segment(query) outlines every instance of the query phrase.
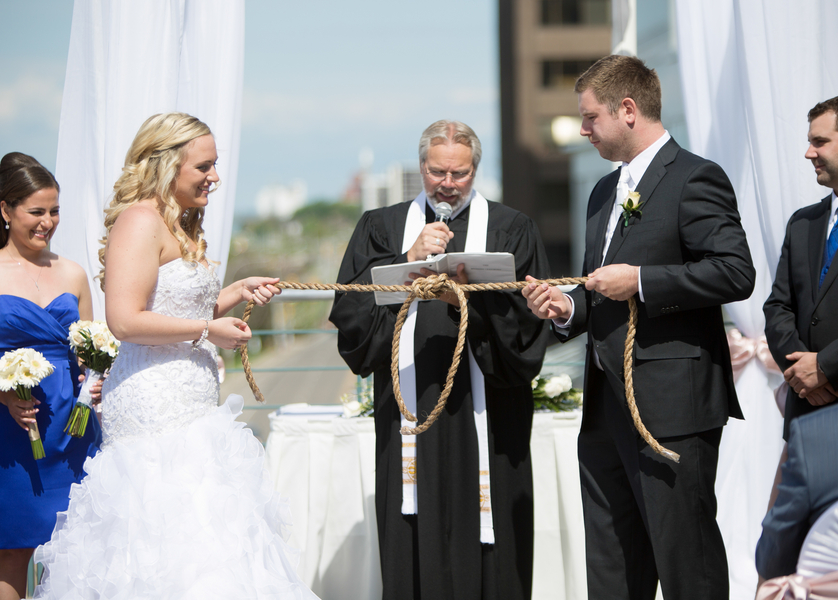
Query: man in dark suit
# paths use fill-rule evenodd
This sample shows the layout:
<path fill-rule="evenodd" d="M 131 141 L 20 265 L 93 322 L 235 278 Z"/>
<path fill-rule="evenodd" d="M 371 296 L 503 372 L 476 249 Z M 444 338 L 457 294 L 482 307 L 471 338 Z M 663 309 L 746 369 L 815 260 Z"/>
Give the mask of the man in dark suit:
<path fill-rule="evenodd" d="M 809 113 L 809 146 L 805 156 L 812 161 L 819 184 L 833 189 L 832 193 L 817 203 L 803 208 L 794 213 L 789 221 L 772 291 L 764 306 L 767 342 L 775 360 L 782 369 L 789 386 L 785 407 L 784 438 L 788 440 L 790 421 L 799 416 L 835 401 L 834 389 L 838 389 L 838 320 L 835 316 L 838 309 L 838 269 L 831 269 L 832 256 L 838 246 L 838 228 L 834 227 L 838 205 L 838 97 L 817 104 Z"/>
<path fill-rule="evenodd" d="M 799 555 L 806 536 L 813 524 L 838 498 L 838 471 L 835 467 L 835 457 L 838 453 L 838 406 L 834 405 L 814 415 L 805 416 L 790 423 L 788 460 L 782 465 L 782 481 L 778 487 L 777 499 L 763 521 L 763 532 L 756 549 L 756 560 L 757 570 L 762 580 L 795 573 Z"/>
<path fill-rule="evenodd" d="M 586 284 L 565 295 L 555 287 L 532 284 L 522 291 L 531 310 L 539 317 L 554 320 L 554 329 L 561 340 L 588 331 L 583 422 L 578 443 L 586 533 L 589 599 L 654 599 L 659 579 L 665 598 L 727 598 L 729 584 L 724 544 L 716 522 L 715 478 L 722 427 L 730 416 L 742 418 L 735 391 L 721 308 L 724 303 L 746 299 L 753 290 L 755 273 L 730 182 L 720 167 L 680 148 L 660 123 L 661 95 L 658 76 L 635 57 L 608 56 L 591 67 L 576 82 L 583 137 L 587 136 L 603 158 L 624 163 L 620 169 L 599 180 L 588 201 L 584 274 L 590 274 Z M 680 463 L 671 462 L 652 451 L 635 430 L 627 406 L 622 365 L 630 296 L 639 304 L 634 360 L 634 389 L 640 415 L 647 428 L 664 446 L 680 454 Z M 640 210 L 627 209 L 626 196 L 641 204 Z"/>

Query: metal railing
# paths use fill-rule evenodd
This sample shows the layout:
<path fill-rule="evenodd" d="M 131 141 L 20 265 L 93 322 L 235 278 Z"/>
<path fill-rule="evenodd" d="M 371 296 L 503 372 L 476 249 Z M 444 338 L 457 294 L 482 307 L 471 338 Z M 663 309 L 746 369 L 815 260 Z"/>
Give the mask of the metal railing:
<path fill-rule="evenodd" d="M 286 289 L 278 296 L 274 298 L 274 302 L 283 303 L 317 301 L 333 301 L 335 292 L 330 290 L 298 290 Z M 321 372 L 350 371 L 349 367 L 345 365 L 312 365 L 308 366 L 274 367 L 251 367 L 251 373 Z M 337 329 L 263 329 L 252 331 L 253 337 L 265 337 L 306 335 L 319 334 L 338 334 Z M 268 404 L 259 404 L 247 408 L 251 410 L 277 410 L 282 405 Z M 365 378 L 356 375 L 356 392 L 359 396 L 365 385 Z M 243 367 L 230 367 L 225 369 L 227 373 L 244 373 Z"/>

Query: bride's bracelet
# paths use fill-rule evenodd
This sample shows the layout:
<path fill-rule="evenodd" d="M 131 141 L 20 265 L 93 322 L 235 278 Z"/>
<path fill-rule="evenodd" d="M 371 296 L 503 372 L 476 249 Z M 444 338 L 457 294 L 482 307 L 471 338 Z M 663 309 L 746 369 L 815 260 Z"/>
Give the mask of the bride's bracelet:
<path fill-rule="evenodd" d="M 198 339 L 192 342 L 192 349 L 195 350 L 207 339 L 209 330 L 209 320 L 205 320 L 205 327 L 203 331 Z"/>

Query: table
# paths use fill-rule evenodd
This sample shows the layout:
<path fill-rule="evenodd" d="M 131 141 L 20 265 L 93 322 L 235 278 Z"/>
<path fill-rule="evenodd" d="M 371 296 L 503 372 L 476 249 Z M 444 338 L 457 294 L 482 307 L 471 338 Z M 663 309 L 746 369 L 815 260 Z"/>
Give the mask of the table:
<path fill-rule="evenodd" d="M 303 416 L 271 415 L 271 431 L 266 444 L 267 463 L 277 490 L 289 502 L 294 520 L 290 544 L 302 551 L 298 572 L 304 581 L 324 600 L 356 598 L 366 600 L 380 599 L 382 590 L 378 553 L 374 498 L 375 444 L 374 424 L 371 418 L 338 418 L 320 419 Z M 584 534 L 576 444 L 581 418 L 581 412 L 566 413 L 535 413 L 531 440 L 534 486 L 534 571 L 533 600 L 584 600 L 586 593 Z"/>

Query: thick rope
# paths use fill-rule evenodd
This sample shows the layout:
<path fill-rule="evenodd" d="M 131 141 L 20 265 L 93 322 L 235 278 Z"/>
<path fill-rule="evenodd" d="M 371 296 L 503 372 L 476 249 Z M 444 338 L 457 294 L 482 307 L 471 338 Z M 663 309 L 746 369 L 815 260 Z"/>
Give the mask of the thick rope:
<path fill-rule="evenodd" d="M 467 300 L 461 286 L 448 278 L 447 274 L 415 280 L 408 297 L 403 304 L 398 314 L 394 331 L 391 360 L 391 374 L 395 397 L 401 412 L 409 422 L 417 422 L 417 418 L 405 406 L 400 387 L 399 366 L 399 353 L 401 333 L 409 308 L 414 299 L 437 299 L 450 288 L 457 295 L 460 309 L 460 321 L 457 341 L 454 352 L 452 363 L 447 375 L 445 385 L 434 409 L 423 423 L 414 428 L 403 426 L 400 432 L 404 435 L 415 435 L 426 431 L 435 421 L 444 408 L 453 386 L 454 378 L 458 369 L 465 343 L 468 320 Z"/>
<path fill-rule="evenodd" d="M 248 352 L 248 345 L 246 343 L 240 346 L 240 353 L 245 377 L 256 399 L 260 403 L 264 404 L 266 400 L 260 390 L 252 374 Z M 250 300 L 247 304 L 242 319 L 246 324 L 250 317 L 252 310 L 255 305 L 254 301 Z M 288 282 L 281 282 L 273 285 L 280 287 L 282 283 Z"/>
<path fill-rule="evenodd" d="M 407 297 L 398 313 L 394 333 L 391 358 L 391 372 L 395 397 L 401 412 L 409 422 L 417 422 L 417 418 L 405 407 L 400 388 L 398 362 L 401 332 L 410 304 L 417 299 L 437 299 L 449 291 L 456 294 L 460 308 L 460 324 L 452 364 L 448 372 L 445 385 L 434 409 L 423 423 L 414 428 L 403 427 L 400 433 L 409 435 L 422 433 L 428 429 L 443 411 L 453 386 L 453 380 L 458 368 L 465 343 L 468 315 L 465 292 L 498 291 L 523 289 L 532 282 L 527 281 L 460 285 L 444 274 L 415 279 L 411 286 L 401 285 L 384 286 L 380 285 L 299 283 L 283 281 L 272 285 L 281 289 L 312 290 L 332 290 L 342 292 L 408 292 Z M 636 302 L 633 297 L 628 299 L 630 313 L 624 355 L 625 392 L 632 419 L 639 434 L 656 453 L 677 463 L 681 459 L 678 454 L 661 446 L 644 426 L 637 407 L 633 387 L 633 351 L 637 320 Z M 253 377 L 246 344 L 241 346 L 241 357 L 246 379 L 257 400 L 263 404 L 265 400 Z M 540 280 L 532 283 L 546 283 L 553 286 L 583 284 L 587 281 L 587 277 Z M 252 299 L 247 305 L 242 318 L 247 323 L 255 303 Z"/>
<path fill-rule="evenodd" d="M 637 306 L 634 297 L 630 297 L 628 301 L 629 307 L 629 318 L 627 334 L 625 343 L 623 368 L 625 383 L 625 393 L 632 418 L 636 429 L 643 439 L 656 453 L 677 463 L 680 461 L 680 454 L 663 447 L 650 433 L 642 422 L 634 395 L 633 376 L 633 352 L 637 321 Z"/>

